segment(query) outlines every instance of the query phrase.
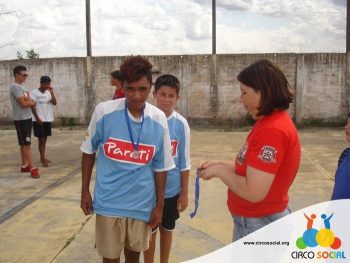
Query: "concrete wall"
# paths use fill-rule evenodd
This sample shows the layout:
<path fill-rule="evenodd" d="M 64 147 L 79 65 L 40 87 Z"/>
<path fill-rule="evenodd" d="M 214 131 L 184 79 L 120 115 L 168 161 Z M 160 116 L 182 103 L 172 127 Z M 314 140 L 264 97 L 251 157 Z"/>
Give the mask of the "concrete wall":
<path fill-rule="evenodd" d="M 315 120 L 330 122 L 344 120 L 349 109 L 349 61 L 346 54 L 261 54 L 217 55 L 213 57 L 208 55 L 160 56 L 148 56 L 154 67 L 154 79 L 161 74 L 170 73 L 176 75 L 180 80 L 182 87 L 178 104 L 177 110 L 190 120 L 210 123 L 214 123 L 219 120 L 228 120 L 233 123 L 246 118 L 246 112 L 239 102 L 240 90 L 236 77 L 240 70 L 257 60 L 263 58 L 269 59 L 279 64 L 285 73 L 296 95 L 296 99 L 291 106 L 290 112 L 298 124 Z M 12 112 L 9 100 L 8 87 L 13 82 L 12 69 L 15 65 L 22 64 L 26 66 L 30 75 L 25 85 L 30 90 L 38 87 L 40 75 L 49 75 L 52 79 L 52 85 L 55 89 L 58 100 L 58 104 L 54 109 L 56 120 L 72 119 L 77 123 L 84 124 L 88 123 L 95 105 L 112 97 L 113 88 L 109 83 L 109 72 L 119 67 L 125 57 L 95 57 L 91 58 L 55 58 L 49 59 L 0 61 L 0 119 L 1 123 L 11 122 Z M 152 95 L 148 100 L 153 103 Z"/>

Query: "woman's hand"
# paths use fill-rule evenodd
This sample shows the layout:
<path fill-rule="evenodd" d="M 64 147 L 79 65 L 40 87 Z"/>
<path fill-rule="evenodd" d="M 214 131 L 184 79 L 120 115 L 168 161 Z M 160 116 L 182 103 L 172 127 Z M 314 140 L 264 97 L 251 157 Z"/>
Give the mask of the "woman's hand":
<path fill-rule="evenodd" d="M 223 161 L 219 160 L 210 160 L 212 161 L 207 161 L 200 164 L 199 169 L 205 169 L 211 166 L 219 165 L 223 163 Z"/>
<path fill-rule="evenodd" d="M 212 164 L 206 168 L 199 168 L 198 173 L 199 173 L 199 177 L 203 179 L 204 180 L 209 180 L 213 178 L 218 176 L 218 169 L 220 166 L 221 165 L 216 165 Z"/>

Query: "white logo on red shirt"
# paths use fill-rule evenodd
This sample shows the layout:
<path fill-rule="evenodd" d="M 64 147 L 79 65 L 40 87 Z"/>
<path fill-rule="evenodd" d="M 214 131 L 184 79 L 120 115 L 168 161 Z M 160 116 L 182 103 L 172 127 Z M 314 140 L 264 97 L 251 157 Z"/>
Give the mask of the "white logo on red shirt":
<path fill-rule="evenodd" d="M 155 150 L 155 146 L 153 145 L 139 144 L 138 148 L 138 152 L 139 156 L 136 160 L 131 154 L 135 151 L 131 142 L 113 138 L 109 138 L 104 144 L 103 147 L 105 155 L 109 158 L 117 161 L 137 164 L 141 165 L 145 165 L 151 161 L 154 156 Z"/>
<path fill-rule="evenodd" d="M 259 156 L 258 154 L 258 159 L 267 163 L 276 163 L 276 157 L 277 151 L 274 147 L 270 146 L 263 146 L 260 151 Z"/>
<path fill-rule="evenodd" d="M 237 160 L 240 164 L 244 164 L 243 163 L 245 159 L 248 147 L 247 142 L 240 150 L 238 154 L 236 160 L 237 158 Z"/>
<path fill-rule="evenodd" d="M 177 152 L 179 141 L 175 140 L 172 140 L 171 143 L 172 156 L 175 157 L 177 157 Z"/>

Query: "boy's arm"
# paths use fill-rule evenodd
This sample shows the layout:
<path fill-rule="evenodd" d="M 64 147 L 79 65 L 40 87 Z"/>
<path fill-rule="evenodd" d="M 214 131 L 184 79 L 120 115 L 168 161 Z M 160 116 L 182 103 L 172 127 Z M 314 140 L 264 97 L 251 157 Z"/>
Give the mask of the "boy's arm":
<path fill-rule="evenodd" d="M 16 99 L 19 104 L 22 108 L 26 108 L 31 107 L 36 105 L 36 102 L 33 100 L 24 96 L 21 96 Z"/>
<path fill-rule="evenodd" d="M 21 107 L 24 108 L 26 108 L 31 107 L 36 105 L 36 102 L 30 98 L 26 96 L 24 92 L 20 87 L 16 86 L 12 87 L 10 89 L 11 96 L 13 96 Z"/>
<path fill-rule="evenodd" d="M 93 154 L 89 154 L 83 153 L 82 156 L 82 180 L 81 201 L 81 208 L 86 216 L 92 214 L 93 207 L 92 206 L 92 199 L 89 188 L 90 187 L 91 175 L 95 160 L 95 153 Z"/>
<path fill-rule="evenodd" d="M 36 106 L 37 105 L 33 106 L 32 105 L 31 110 L 35 118 L 37 123 L 40 125 L 42 124 L 42 121 L 38 115 L 36 110 Z M 32 92 L 31 92 L 29 97 L 35 102 L 37 101 L 36 95 L 35 94 L 33 90 Z"/>
<path fill-rule="evenodd" d="M 178 201 L 177 206 L 177 207 L 180 213 L 181 212 L 185 211 L 188 205 L 188 191 L 189 179 L 189 175 L 190 171 L 188 170 L 184 171 L 182 171 L 180 172 L 181 178 L 181 190 Z"/>
<path fill-rule="evenodd" d="M 188 205 L 188 188 L 189 182 L 190 166 L 191 168 L 190 161 L 190 129 L 188 124 L 186 120 L 184 123 L 184 132 L 183 137 L 180 143 L 179 155 L 180 157 L 180 166 L 181 186 L 181 190 L 177 204 L 178 211 L 181 212 L 185 211 Z"/>
<path fill-rule="evenodd" d="M 57 105 L 57 100 L 53 91 L 53 88 L 51 87 L 47 90 L 50 92 L 51 96 L 51 101 L 52 105 Z"/>
<path fill-rule="evenodd" d="M 162 171 L 164 172 L 155 172 L 154 178 L 155 176 L 156 196 L 156 205 L 154 209 L 152 210 L 151 217 L 149 223 L 149 225 L 153 228 L 157 226 L 161 223 L 162 219 L 164 203 L 164 199 L 165 189 L 166 185 L 167 171 Z"/>
<path fill-rule="evenodd" d="M 40 118 L 37 113 L 36 108 L 35 106 L 32 106 L 31 109 L 32 112 L 35 117 L 37 123 L 40 125 L 42 124 L 42 120 Z"/>

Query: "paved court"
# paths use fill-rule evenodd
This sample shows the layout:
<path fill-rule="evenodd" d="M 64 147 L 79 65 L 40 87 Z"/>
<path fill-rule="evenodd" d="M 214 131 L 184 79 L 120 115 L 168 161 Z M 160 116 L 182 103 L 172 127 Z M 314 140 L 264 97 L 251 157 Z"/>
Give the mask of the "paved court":
<path fill-rule="evenodd" d="M 80 161 L 81 155 L 79 147 L 85 133 L 85 130 L 54 129 L 53 136 L 48 141 L 47 157 L 53 161 L 49 168 L 40 168 L 41 179 L 33 179 L 27 174 L 19 174 L 19 154 L 14 130 L 0 130 L 0 246 L 0 262 L 29 262 L 60 262 L 64 263 L 77 262 L 101 262 L 94 249 L 94 217 L 85 217 L 80 209 Z M 232 232 L 232 222 L 226 206 L 226 187 L 217 180 L 206 182 L 201 181 L 201 191 L 199 211 L 193 220 L 188 216 L 193 209 L 193 204 L 195 169 L 200 162 L 210 159 L 232 159 L 244 142 L 248 129 L 232 132 L 206 131 L 194 130 L 191 135 L 192 143 L 192 167 L 190 183 L 189 208 L 182 214 L 175 231 L 171 262 L 179 262 L 203 255 L 230 243 Z M 300 130 L 302 146 L 302 158 L 300 170 L 290 192 L 290 207 L 294 211 L 319 202 L 329 200 L 333 186 L 333 179 L 339 154 L 347 145 L 342 128 L 334 129 L 315 129 Z M 38 165 L 37 141 L 34 141 L 33 147 L 34 159 Z"/>

